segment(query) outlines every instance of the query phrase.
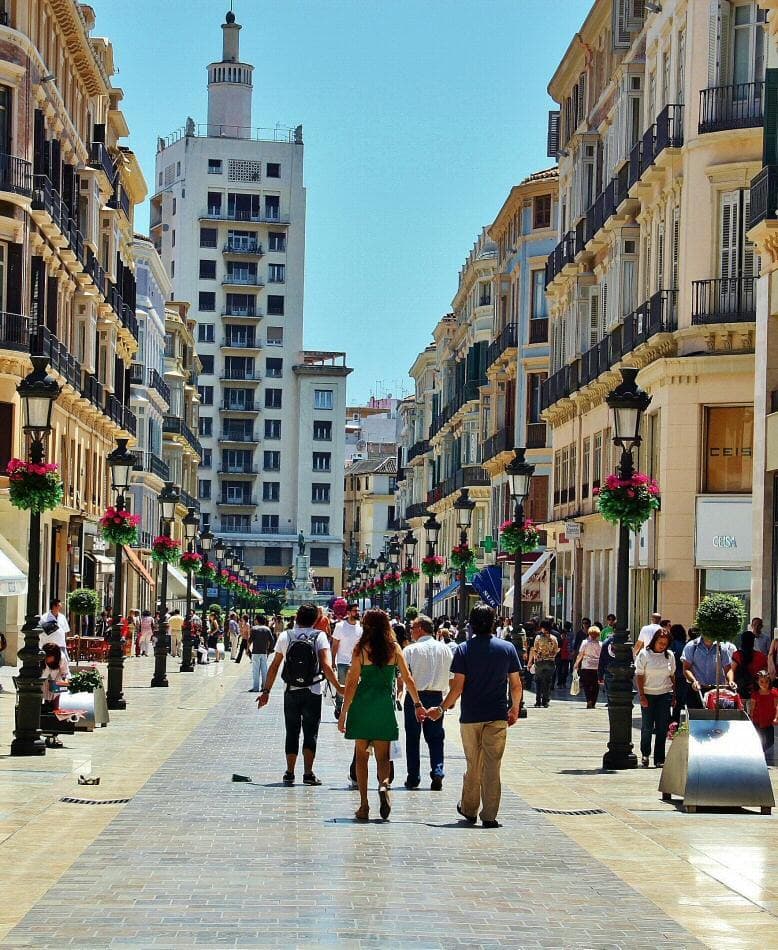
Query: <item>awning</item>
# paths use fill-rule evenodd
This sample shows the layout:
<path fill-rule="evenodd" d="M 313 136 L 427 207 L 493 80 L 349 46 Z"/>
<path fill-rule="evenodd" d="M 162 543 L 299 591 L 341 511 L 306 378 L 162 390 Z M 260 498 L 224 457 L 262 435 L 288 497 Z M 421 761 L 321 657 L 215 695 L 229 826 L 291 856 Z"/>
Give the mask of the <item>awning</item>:
<path fill-rule="evenodd" d="M 187 591 L 187 576 L 185 572 L 170 564 L 167 565 L 168 581 L 168 594 L 170 599 L 177 600 L 185 599 Z M 191 590 L 192 601 L 202 603 L 202 596 L 196 589 L 193 582 Z"/>
<path fill-rule="evenodd" d="M 5 597 L 21 595 L 26 593 L 27 589 L 27 579 L 25 575 L 1 549 L 0 552 L 0 597 Z"/>
<path fill-rule="evenodd" d="M 136 572 L 149 586 L 152 591 L 155 586 L 154 579 L 137 554 L 130 546 L 124 545 L 123 549 L 129 563 Z"/>
<path fill-rule="evenodd" d="M 115 564 L 113 559 L 97 553 L 90 552 L 86 555 L 93 559 L 97 567 L 98 572 L 102 574 L 110 574 L 115 572 Z"/>
<path fill-rule="evenodd" d="M 441 601 L 455 594 L 458 595 L 459 587 L 459 581 L 455 581 L 441 590 L 433 596 L 433 604 Z M 466 583 L 466 591 L 468 595 L 472 593 L 473 589 L 470 583 Z"/>
<path fill-rule="evenodd" d="M 533 579 L 539 580 L 538 576 L 542 569 L 555 554 L 553 550 L 546 550 L 523 572 L 521 582 L 523 590 Z M 512 608 L 514 587 L 512 585 L 508 590 L 503 601 L 503 606 Z"/>

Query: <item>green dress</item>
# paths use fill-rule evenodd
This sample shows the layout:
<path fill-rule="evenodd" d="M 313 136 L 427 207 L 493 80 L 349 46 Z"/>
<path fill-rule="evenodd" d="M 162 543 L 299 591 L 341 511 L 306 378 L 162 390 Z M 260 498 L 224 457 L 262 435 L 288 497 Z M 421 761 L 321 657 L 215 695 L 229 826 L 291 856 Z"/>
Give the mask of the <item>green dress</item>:
<path fill-rule="evenodd" d="M 399 733 L 395 713 L 394 697 L 393 690 L 397 668 L 395 664 L 384 666 L 362 665 L 359 684 L 347 714 L 346 731 L 346 739 L 356 739 L 386 741 L 397 740 Z"/>

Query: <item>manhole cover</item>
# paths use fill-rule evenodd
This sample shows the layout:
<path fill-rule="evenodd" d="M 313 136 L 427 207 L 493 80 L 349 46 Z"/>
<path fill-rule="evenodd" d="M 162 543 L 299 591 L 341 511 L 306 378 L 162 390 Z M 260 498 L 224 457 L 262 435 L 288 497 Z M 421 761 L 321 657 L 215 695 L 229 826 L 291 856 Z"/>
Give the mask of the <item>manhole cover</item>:
<path fill-rule="evenodd" d="M 93 800 L 68 797 L 64 797 L 59 800 L 64 803 L 92 805 L 111 805 L 127 803 L 132 800 L 129 798 L 122 798 L 110 800 Z"/>
<path fill-rule="evenodd" d="M 542 814 L 564 816 L 578 816 L 601 815 L 608 813 L 601 809 L 567 810 L 561 810 L 541 808 L 533 808 L 534 811 Z"/>

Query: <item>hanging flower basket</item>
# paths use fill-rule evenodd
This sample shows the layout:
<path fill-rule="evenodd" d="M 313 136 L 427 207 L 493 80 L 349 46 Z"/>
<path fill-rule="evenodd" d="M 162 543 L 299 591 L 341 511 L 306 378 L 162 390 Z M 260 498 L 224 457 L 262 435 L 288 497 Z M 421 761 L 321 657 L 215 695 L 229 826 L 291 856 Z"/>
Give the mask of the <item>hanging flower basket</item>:
<path fill-rule="evenodd" d="M 387 591 L 392 591 L 399 590 L 402 584 L 401 574 L 398 572 L 393 572 L 385 576 L 384 584 Z"/>
<path fill-rule="evenodd" d="M 10 502 L 16 508 L 37 513 L 55 508 L 61 503 L 64 493 L 62 479 L 56 474 L 58 467 L 55 463 L 34 463 L 15 458 L 8 461 L 7 472 L 9 478 Z"/>
<path fill-rule="evenodd" d="M 533 521 L 526 519 L 521 527 L 512 520 L 507 520 L 500 525 L 500 539 L 501 547 L 510 554 L 523 553 L 528 553 L 535 550 L 540 544 L 539 532 L 535 529 Z"/>
<path fill-rule="evenodd" d="M 420 573 L 418 569 L 414 567 L 406 568 L 401 572 L 401 582 L 407 585 L 419 583 Z"/>
<path fill-rule="evenodd" d="M 182 554 L 181 558 L 180 565 L 185 572 L 192 574 L 199 573 L 202 562 L 202 556 L 196 552 L 187 551 Z"/>
<path fill-rule="evenodd" d="M 610 475 L 606 478 L 604 486 L 593 491 L 598 497 L 599 510 L 605 520 L 612 524 L 624 523 L 631 531 L 637 531 L 660 506 L 660 490 L 657 482 L 644 473 L 637 472 L 631 478 L 623 479 L 616 475 Z"/>
<path fill-rule="evenodd" d="M 117 545 L 131 545 L 137 542 L 137 528 L 141 520 L 140 516 L 125 510 L 120 510 L 110 506 L 99 521 L 100 534 L 108 541 Z"/>
<path fill-rule="evenodd" d="M 153 560 L 160 563 L 176 564 L 180 558 L 180 543 L 165 535 L 159 535 L 153 541 L 151 551 L 151 555 Z"/>
<path fill-rule="evenodd" d="M 216 577 L 216 566 L 211 562 L 203 559 L 200 566 L 199 571 L 200 576 L 207 581 L 213 581 Z"/>
<path fill-rule="evenodd" d="M 474 551 L 466 544 L 461 544 L 452 548 L 449 559 L 452 565 L 456 570 L 469 569 L 474 565 L 476 559 Z"/>
<path fill-rule="evenodd" d="M 442 573 L 444 565 L 444 560 L 442 556 L 438 555 L 431 555 L 423 558 L 421 564 L 421 570 L 426 577 L 433 578 L 438 576 Z"/>

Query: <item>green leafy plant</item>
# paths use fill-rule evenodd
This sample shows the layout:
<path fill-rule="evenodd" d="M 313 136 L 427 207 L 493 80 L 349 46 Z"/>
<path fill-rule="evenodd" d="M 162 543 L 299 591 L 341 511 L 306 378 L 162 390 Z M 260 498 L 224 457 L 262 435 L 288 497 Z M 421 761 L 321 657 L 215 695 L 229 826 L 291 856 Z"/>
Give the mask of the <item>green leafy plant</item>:
<path fill-rule="evenodd" d="M 125 510 L 120 510 L 112 506 L 107 509 L 99 523 L 100 532 L 104 538 L 112 543 L 120 545 L 133 545 L 137 540 L 137 528 L 141 521 L 141 517 Z"/>
<path fill-rule="evenodd" d="M 62 502 L 64 491 L 62 480 L 57 473 L 58 465 L 54 463 L 36 463 L 14 458 L 9 461 L 6 468 L 9 480 L 9 498 L 12 506 L 22 510 L 29 510 L 35 513 L 54 509 Z"/>
<path fill-rule="evenodd" d="M 73 591 L 68 595 L 67 602 L 69 611 L 78 616 L 95 616 L 100 608 L 100 597 L 96 590 L 87 588 L 80 588 Z"/>
<path fill-rule="evenodd" d="M 280 614 L 286 602 L 286 598 L 285 591 L 279 590 L 269 590 L 267 591 L 261 591 L 256 597 L 257 605 L 260 610 L 268 615 Z"/>
<path fill-rule="evenodd" d="M 706 596 L 702 599 L 696 613 L 695 624 L 700 634 L 711 641 L 733 641 L 744 627 L 745 621 L 745 611 L 741 600 L 734 595 L 719 593 Z"/>
<path fill-rule="evenodd" d="M 151 555 L 153 560 L 159 563 L 175 564 L 180 560 L 181 547 L 179 542 L 166 535 L 159 535 L 153 541 L 151 551 Z"/>
<path fill-rule="evenodd" d="M 407 622 L 414 620 L 419 616 L 419 612 L 417 608 L 413 606 L 409 606 L 405 612 L 405 618 Z"/>
<path fill-rule="evenodd" d="M 441 574 L 444 566 L 444 558 L 439 555 L 430 555 L 423 558 L 421 564 L 421 571 L 426 577 L 433 578 Z"/>
<path fill-rule="evenodd" d="M 79 693 L 83 692 L 92 693 L 95 689 L 103 687 L 103 680 L 101 674 L 94 668 L 80 670 L 72 675 L 68 682 L 68 688 L 71 693 Z"/>
<path fill-rule="evenodd" d="M 456 570 L 469 569 L 475 564 L 476 558 L 475 552 L 464 542 L 452 548 L 449 558 L 451 564 Z"/>
<path fill-rule="evenodd" d="M 624 523 L 633 531 L 638 531 L 641 527 L 660 506 L 660 490 L 658 484 L 646 474 L 638 472 L 626 479 L 614 474 L 608 476 L 601 488 L 593 490 L 598 499 L 598 509 L 604 520 L 613 524 Z"/>
<path fill-rule="evenodd" d="M 502 548 L 510 554 L 520 553 L 528 553 L 535 550 L 540 545 L 540 537 L 531 520 L 527 519 L 520 527 L 512 520 L 507 520 L 500 525 L 500 541 Z"/>
<path fill-rule="evenodd" d="M 219 620 L 223 617 L 223 610 L 222 606 L 218 603 L 214 603 L 209 605 L 208 610 L 209 614 L 213 614 L 217 616 Z"/>

